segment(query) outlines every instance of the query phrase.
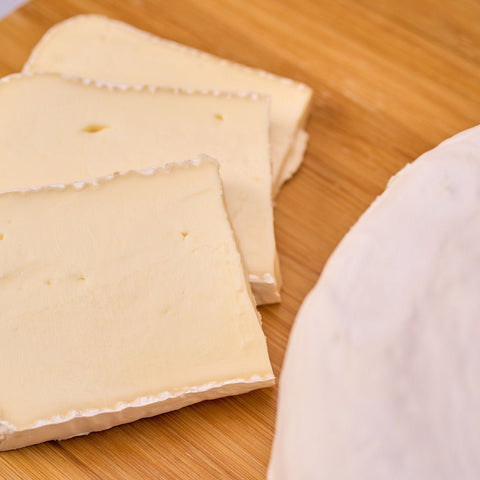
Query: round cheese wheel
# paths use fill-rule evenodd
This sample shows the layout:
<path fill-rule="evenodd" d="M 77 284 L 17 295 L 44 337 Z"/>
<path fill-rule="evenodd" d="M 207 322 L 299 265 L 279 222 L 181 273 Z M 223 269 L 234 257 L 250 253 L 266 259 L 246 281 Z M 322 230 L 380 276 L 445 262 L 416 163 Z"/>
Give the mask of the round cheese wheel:
<path fill-rule="evenodd" d="M 302 306 L 293 328 L 280 381 L 280 394 L 275 439 L 268 476 L 272 480 L 359 480 L 455 480 L 480 478 L 480 126 L 454 136 L 406 167 L 390 181 L 386 191 L 375 201 L 342 241 L 328 262 L 317 284 Z"/>

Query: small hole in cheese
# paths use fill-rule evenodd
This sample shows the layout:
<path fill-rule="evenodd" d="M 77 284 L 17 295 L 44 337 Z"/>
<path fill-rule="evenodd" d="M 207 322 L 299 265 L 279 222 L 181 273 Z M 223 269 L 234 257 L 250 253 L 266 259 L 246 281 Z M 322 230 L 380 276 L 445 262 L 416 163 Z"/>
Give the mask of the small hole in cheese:
<path fill-rule="evenodd" d="M 214 117 L 219 120 L 223 120 L 224 119 L 223 115 L 220 114 L 220 113 L 216 113 L 215 112 Z"/>
<path fill-rule="evenodd" d="M 188 232 L 181 232 L 182 237 L 185 238 L 188 236 Z"/>
<path fill-rule="evenodd" d="M 49 286 L 53 285 L 52 284 L 52 281 L 50 280 L 45 280 L 44 283 Z"/>
<path fill-rule="evenodd" d="M 90 124 L 88 125 L 81 130 L 88 133 L 96 133 L 106 129 L 111 129 L 112 127 L 108 125 L 96 124 Z"/>
<path fill-rule="evenodd" d="M 0 240 L 3 240 L 4 238 L 4 236 L 1 232 L 0 234 Z"/>
<path fill-rule="evenodd" d="M 78 280 L 85 281 L 86 280 L 85 276 L 80 276 L 79 275 Z"/>

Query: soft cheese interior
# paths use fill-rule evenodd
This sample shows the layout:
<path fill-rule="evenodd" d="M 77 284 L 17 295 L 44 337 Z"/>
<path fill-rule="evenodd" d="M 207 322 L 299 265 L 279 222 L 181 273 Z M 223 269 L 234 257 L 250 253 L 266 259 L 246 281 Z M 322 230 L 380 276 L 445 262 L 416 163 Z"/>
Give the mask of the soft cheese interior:
<path fill-rule="evenodd" d="M 51 71 L 108 81 L 133 84 L 151 84 L 200 89 L 218 89 L 230 91 L 253 91 L 267 94 L 272 97 L 271 122 L 272 175 L 275 193 L 289 176 L 281 173 L 284 162 L 291 155 L 289 166 L 295 165 L 294 170 L 300 165 L 303 154 L 299 156 L 293 151 L 289 154 L 298 133 L 305 121 L 312 95 L 311 89 L 305 85 L 227 61 L 185 46 L 159 38 L 120 22 L 96 15 L 87 15 L 74 17 L 53 27 L 44 37 L 25 66 L 25 71 Z M 300 139 L 297 143 L 297 150 L 304 140 Z"/>
<path fill-rule="evenodd" d="M 274 238 L 268 125 L 269 121 L 269 103 L 268 98 L 254 94 L 241 96 L 233 94 L 189 92 L 163 88 L 134 88 L 102 86 L 76 79 L 67 79 L 55 74 L 12 75 L 0 81 L 0 190 L 5 190 L 88 179 L 118 171 L 142 168 L 165 162 L 180 161 L 206 152 L 220 162 L 227 208 L 258 304 L 279 302 L 280 279 Z"/>
<path fill-rule="evenodd" d="M 40 188 L 0 194 L 0 309 L 2 313 L 0 325 L 0 386 L 0 450 L 98 430 L 148 415 L 153 415 L 204 399 L 243 392 L 274 382 L 265 340 L 223 201 L 221 184 L 216 162 L 205 159 L 161 167 L 142 173 L 132 172 L 92 183 Z"/>

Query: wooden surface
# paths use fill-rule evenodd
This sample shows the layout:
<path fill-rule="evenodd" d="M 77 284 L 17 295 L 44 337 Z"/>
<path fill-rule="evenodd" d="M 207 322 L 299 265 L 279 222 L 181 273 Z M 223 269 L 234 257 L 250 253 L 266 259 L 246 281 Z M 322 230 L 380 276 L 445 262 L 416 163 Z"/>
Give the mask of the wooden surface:
<path fill-rule="evenodd" d="M 0 76 L 20 70 L 32 47 L 52 24 L 79 13 L 102 13 L 163 36 L 218 55 L 302 81 L 315 88 L 315 98 L 308 128 L 311 138 L 302 171 L 281 191 L 275 212 L 277 239 L 284 279 L 283 302 L 279 305 L 261 308 L 274 371 L 279 375 L 289 331 L 301 301 L 314 284 L 324 264 L 340 239 L 385 185 L 390 176 L 407 163 L 448 136 L 480 122 L 480 3 L 476 0 L 175 0 L 34 0 L 0 23 Z M 0 453 L 0 479 L 251 479 L 264 478 L 273 437 L 277 387 L 241 396 L 204 403 L 178 411 L 69 441 L 49 443 L 12 452 Z"/>

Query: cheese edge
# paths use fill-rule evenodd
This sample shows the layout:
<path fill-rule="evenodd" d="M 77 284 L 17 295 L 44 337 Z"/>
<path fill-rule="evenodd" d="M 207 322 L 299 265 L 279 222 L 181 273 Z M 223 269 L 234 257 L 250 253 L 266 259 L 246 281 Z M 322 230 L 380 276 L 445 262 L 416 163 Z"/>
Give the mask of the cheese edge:
<path fill-rule="evenodd" d="M 271 100 L 271 96 L 260 93 L 245 91 L 226 91 L 215 89 L 195 89 L 147 84 L 129 84 L 98 80 L 90 79 L 92 78 L 47 71 L 36 71 L 32 72 L 28 71 L 26 72 L 14 73 L 0 78 L 0 83 L 8 83 L 22 78 L 43 77 L 48 77 L 57 78 L 74 83 L 82 84 L 87 86 L 91 85 L 97 88 L 104 89 L 111 91 L 148 91 L 151 93 L 159 92 L 188 95 L 197 95 L 217 97 L 229 99 L 236 99 L 243 98 L 254 101 L 266 101 L 270 109 Z"/>
<path fill-rule="evenodd" d="M 276 179 L 275 180 L 272 187 L 272 194 L 274 198 L 278 195 L 284 184 L 293 177 L 300 167 L 303 161 L 309 138 L 309 134 L 304 130 L 302 129 L 298 131 L 296 136 L 289 152 Z"/>
<path fill-rule="evenodd" d="M 282 279 L 279 259 L 277 250 L 275 251 L 274 264 L 274 277 L 269 273 L 265 273 L 264 275 L 260 276 L 253 274 L 248 274 L 248 279 L 252 289 L 255 300 L 257 305 L 264 305 L 278 303 L 281 301 L 281 295 Z"/>
<path fill-rule="evenodd" d="M 30 187 L 26 188 L 20 188 L 1 191 L 0 195 L 4 195 L 14 193 L 23 193 L 43 191 L 54 190 L 63 190 L 70 189 L 81 190 L 91 186 L 96 187 L 117 177 L 121 176 L 140 175 L 149 176 L 157 174 L 168 174 L 177 169 L 187 168 L 191 166 L 197 167 L 206 164 L 214 164 L 218 172 L 219 164 L 217 160 L 205 154 L 201 154 L 194 158 L 176 162 L 172 162 L 138 169 L 134 169 L 115 172 L 111 174 L 74 182 L 70 183 L 60 183 Z M 223 184 L 222 186 L 222 196 L 223 194 Z"/>
<path fill-rule="evenodd" d="M 212 382 L 198 386 L 189 387 L 178 393 L 164 392 L 155 396 L 140 397 L 130 402 L 119 402 L 113 409 L 90 409 L 82 412 L 75 410 L 65 415 L 57 415 L 48 420 L 40 420 L 30 427 L 19 430 L 7 422 L 0 420 L 0 451 L 16 449 L 52 440 L 61 440 L 111 428 L 122 424 L 176 410 L 201 401 L 217 399 L 222 397 L 246 393 L 256 389 L 273 386 L 276 382 L 273 373 L 265 376 L 255 375 L 248 379 L 239 378 L 221 382 Z"/>

